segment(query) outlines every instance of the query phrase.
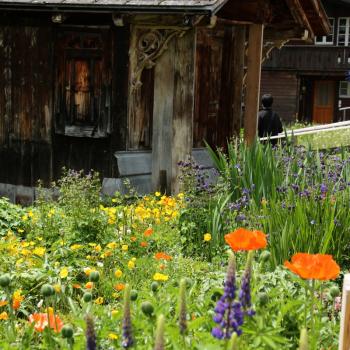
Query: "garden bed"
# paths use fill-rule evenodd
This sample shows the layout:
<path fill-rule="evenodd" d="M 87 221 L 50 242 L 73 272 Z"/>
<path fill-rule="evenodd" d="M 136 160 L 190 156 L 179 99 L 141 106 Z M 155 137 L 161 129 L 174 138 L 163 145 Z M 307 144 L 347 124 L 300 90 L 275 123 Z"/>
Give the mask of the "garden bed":
<path fill-rule="evenodd" d="M 209 181 L 204 169 L 189 160 L 181 163 L 183 188 L 181 194 L 171 197 L 158 193 L 140 197 L 134 195 L 100 198 L 100 185 L 96 175 L 70 172 L 57 184 L 60 195 L 56 202 L 44 196 L 28 209 L 14 206 L 5 201 L 0 201 L 0 334 L 0 349 L 119 349 L 123 348 L 152 349 L 297 349 L 300 342 L 307 342 L 311 350 L 335 349 L 338 344 L 340 303 L 339 294 L 342 272 L 348 268 L 349 242 L 350 156 L 346 149 L 323 153 L 302 148 L 287 147 L 272 150 L 270 146 L 257 144 L 248 149 L 243 145 L 229 144 L 228 154 L 211 153 L 221 177 L 215 185 Z"/>

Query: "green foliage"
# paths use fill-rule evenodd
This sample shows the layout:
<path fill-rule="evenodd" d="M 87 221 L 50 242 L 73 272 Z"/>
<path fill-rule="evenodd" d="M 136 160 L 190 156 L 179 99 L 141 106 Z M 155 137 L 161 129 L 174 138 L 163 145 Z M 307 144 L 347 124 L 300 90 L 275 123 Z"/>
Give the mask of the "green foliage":
<path fill-rule="evenodd" d="M 26 221 L 28 223 L 26 232 L 31 236 L 42 236 L 48 244 L 52 244 L 59 237 L 71 243 L 101 242 L 105 241 L 108 225 L 102 212 L 97 210 L 102 202 L 100 195 L 101 186 L 97 172 L 86 175 L 82 172 L 70 171 L 66 171 L 58 183 L 53 185 L 50 191 L 45 190 L 41 190 L 39 198 L 36 203 L 35 210 L 35 219 Z M 53 197 L 54 193 L 58 196 L 57 201 Z"/>
<path fill-rule="evenodd" d="M 327 253 L 333 255 L 337 261 L 342 261 L 346 263 L 349 250 L 350 230 L 347 224 L 350 220 L 350 213 L 347 208 L 350 198 L 349 182 L 350 176 L 350 154 L 345 148 L 339 150 L 335 153 L 330 151 L 321 152 L 289 145 L 273 148 L 268 144 L 255 143 L 251 146 L 236 142 L 230 142 L 227 154 L 220 150 L 216 152 L 208 147 L 209 152 L 224 181 L 228 184 L 226 194 L 220 193 L 223 198 L 229 198 L 235 208 L 240 207 L 234 210 L 238 218 L 243 217 L 240 224 L 261 229 L 269 235 L 269 243 L 273 266 L 278 266 L 296 252 Z M 229 224 L 217 230 L 219 236 L 223 236 L 229 230 Z M 225 212 L 225 207 L 210 217 L 214 223 L 217 216 Z M 231 228 L 235 228 L 232 221 Z"/>
<path fill-rule="evenodd" d="M 10 203 L 8 199 L 0 196 L 0 236 L 4 236 L 10 231 L 17 232 L 23 228 L 22 220 L 22 216 L 24 215 L 24 209 L 17 205 Z"/>

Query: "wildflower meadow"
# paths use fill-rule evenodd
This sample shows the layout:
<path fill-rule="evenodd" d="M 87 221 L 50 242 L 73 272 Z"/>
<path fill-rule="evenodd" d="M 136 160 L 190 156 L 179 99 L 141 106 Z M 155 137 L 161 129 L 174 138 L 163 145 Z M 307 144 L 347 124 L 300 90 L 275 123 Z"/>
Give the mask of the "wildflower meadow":
<path fill-rule="evenodd" d="M 190 159 L 180 161 L 182 191 L 172 196 L 158 192 L 143 196 L 132 191 L 127 195 L 116 194 L 113 198 L 101 196 L 99 174 L 69 171 L 49 190 L 41 188 L 38 200 L 31 207 L 20 207 L 0 198 L 0 349 L 178 349 L 216 350 L 285 349 L 315 350 L 338 349 L 342 277 L 349 267 L 350 235 L 350 153 L 344 148 L 322 152 L 289 145 L 274 148 L 258 143 L 250 147 L 232 141 L 225 152 L 208 149 L 217 169 L 207 171 Z"/>

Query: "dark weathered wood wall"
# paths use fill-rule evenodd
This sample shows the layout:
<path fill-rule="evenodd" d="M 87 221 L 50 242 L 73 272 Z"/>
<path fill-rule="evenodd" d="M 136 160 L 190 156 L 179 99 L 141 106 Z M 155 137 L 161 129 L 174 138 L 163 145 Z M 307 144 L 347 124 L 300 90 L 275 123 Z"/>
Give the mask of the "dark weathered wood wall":
<path fill-rule="evenodd" d="M 20 25 L 15 26 L 3 25 L 0 29 L 0 157 L 1 161 L 0 172 L 0 182 L 6 182 L 29 185 L 40 178 L 46 181 L 50 179 L 51 173 L 52 154 L 50 145 L 52 121 L 51 117 L 52 65 L 51 37 L 52 33 L 51 28 Z"/>
<path fill-rule="evenodd" d="M 202 147 L 204 140 L 213 146 L 224 146 L 226 142 L 232 135 L 234 119 L 240 116 L 233 116 L 234 80 L 234 72 L 233 68 L 234 58 L 234 30 L 230 27 L 221 27 L 213 29 L 197 29 L 196 67 L 195 94 L 195 103 L 193 139 L 194 147 Z"/>
<path fill-rule="evenodd" d="M 298 111 L 299 89 L 299 85 L 297 76 L 292 72 L 267 71 L 263 71 L 261 81 L 261 95 L 268 93 L 273 94 L 274 100 L 273 109 L 277 112 L 284 122 L 292 122 L 296 120 L 297 115 Z"/>
<path fill-rule="evenodd" d="M 105 20 L 97 19 L 100 23 L 110 24 L 112 39 L 107 45 L 112 68 L 110 91 L 111 97 L 111 115 L 108 133 L 105 138 L 73 137 L 60 134 L 55 129 L 54 101 L 55 103 L 54 87 L 57 82 L 54 73 L 56 64 L 54 43 L 59 27 L 50 22 L 51 15 L 16 15 L 2 13 L 0 17 L 0 183 L 8 183 L 34 186 L 40 178 L 45 184 L 60 177 L 63 166 L 78 170 L 83 169 L 87 172 L 91 169 L 97 170 L 104 177 L 117 176 L 117 171 L 113 153 L 126 148 L 126 123 L 128 66 L 129 31 L 127 27 L 121 28 L 113 28 L 110 16 Z M 68 26 L 84 24 L 85 19 L 72 18 Z M 87 23 L 95 24 L 93 19 Z"/>
<path fill-rule="evenodd" d="M 82 15 L 76 14 L 69 16 L 64 24 L 58 25 L 53 24 L 49 13 L 34 14 L 35 13 L 1 13 L 0 18 L 0 183 L 7 183 L 34 186 L 40 178 L 46 184 L 60 177 L 62 167 L 88 171 L 92 169 L 97 170 L 104 177 L 118 177 L 118 171 L 113 152 L 129 150 L 151 149 L 154 107 L 154 69 L 143 71 L 139 105 L 142 112 L 134 124 L 129 124 L 127 119 L 129 78 L 130 26 L 118 28 L 112 24 L 111 15 Z M 101 48 L 104 52 L 104 62 L 108 62 L 108 72 L 101 72 L 103 78 L 98 91 L 104 90 L 102 84 L 107 81 L 110 97 L 108 131 L 103 137 L 87 137 L 83 135 L 68 135 L 65 131 L 57 105 L 58 84 L 63 94 L 67 87 L 57 74 L 57 69 L 64 66 L 62 59 L 66 52 L 56 43 L 64 27 L 80 33 L 85 27 L 87 31 L 99 30 L 108 31 L 108 42 Z M 214 146 L 225 144 L 227 139 L 232 136 L 233 114 L 233 88 L 234 32 L 231 28 L 219 27 L 215 29 L 196 29 L 196 45 L 194 113 L 193 147 L 203 146 L 204 139 Z M 181 111 L 177 111 L 176 118 L 180 118 Z M 130 141 L 130 129 L 134 135 Z"/>

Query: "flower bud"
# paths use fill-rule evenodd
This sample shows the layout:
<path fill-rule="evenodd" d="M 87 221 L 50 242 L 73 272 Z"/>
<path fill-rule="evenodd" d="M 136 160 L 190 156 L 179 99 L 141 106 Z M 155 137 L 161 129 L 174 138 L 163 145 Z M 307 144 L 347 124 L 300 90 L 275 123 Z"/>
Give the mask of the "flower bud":
<path fill-rule="evenodd" d="M 334 298 L 340 295 L 340 291 L 338 286 L 332 286 L 329 291 L 330 294 L 332 298 Z"/>
<path fill-rule="evenodd" d="M 1 276 L 0 277 L 0 286 L 6 288 L 4 287 L 8 287 L 11 281 L 10 276 L 9 274 L 5 274 Z"/>
<path fill-rule="evenodd" d="M 151 290 L 155 293 L 156 293 L 159 287 L 159 284 L 155 281 L 153 282 L 152 282 L 151 286 Z"/>
<path fill-rule="evenodd" d="M 98 282 L 100 277 L 100 275 L 98 271 L 91 271 L 89 275 L 89 281 L 94 282 Z"/>
<path fill-rule="evenodd" d="M 259 259 L 259 260 L 261 263 L 268 262 L 271 256 L 271 253 L 267 250 L 263 250 L 265 251 L 261 252 Z"/>
<path fill-rule="evenodd" d="M 131 290 L 130 295 L 130 299 L 133 301 L 137 300 L 138 296 L 138 292 L 135 290 Z"/>
<path fill-rule="evenodd" d="M 65 325 L 62 327 L 61 334 L 62 332 L 62 337 L 65 338 L 72 338 L 73 336 L 73 329 L 71 325 Z"/>
<path fill-rule="evenodd" d="M 91 301 L 92 299 L 92 294 L 88 292 L 84 293 L 83 297 L 83 301 L 86 302 L 86 303 Z"/>
<path fill-rule="evenodd" d="M 40 289 L 41 294 L 45 297 L 49 297 L 53 295 L 54 295 L 55 292 L 53 286 L 52 286 L 49 284 L 45 284 L 41 287 L 41 291 Z"/>
<path fill-rule="evenodd" d="M 146 301 L 141 304 L 141 309 L 144 314 L 148 316 L 151 316 L 152 315 L 154 311 L 154 307 L 153 306 L 149 301 Z"/>

